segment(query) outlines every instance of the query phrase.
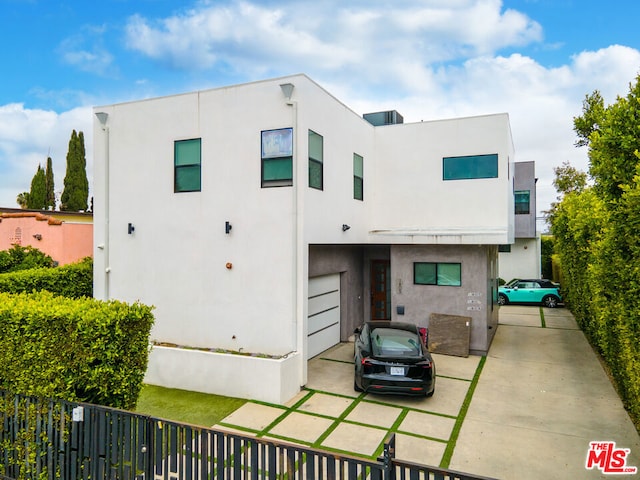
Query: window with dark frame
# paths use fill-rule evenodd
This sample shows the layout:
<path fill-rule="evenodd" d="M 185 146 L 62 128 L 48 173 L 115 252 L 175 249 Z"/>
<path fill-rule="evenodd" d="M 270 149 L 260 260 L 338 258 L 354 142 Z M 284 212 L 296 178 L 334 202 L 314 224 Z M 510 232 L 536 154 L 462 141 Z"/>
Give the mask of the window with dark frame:
<path fill-rule="evenodd" d="M 293 185 L 293 128 L 284 128 L 283 129 L 267 130 L 261 132 L 261 187 L 272 187 L 289 186 Z"/>
<path fill-rule="evenodd" d="M 201 191 L 201 138 L 196 139 L 180 140 L 174 142 L 174 192 L 190 192 Z"/>
<path fill-rule="evenodd" d="M 363 157 L 355 153 L 353 155 L 353 170 L 354 192 L 354 199 L 359 200 L 363 200 Z"/>
<path fill-rule="evenodd" d="M 498 178 L 498 154 L 489 154 L 487 155 L 459 156 L 460 157 L 443 157 L 443 180 L 483 179 L 488 178 Z"/>
<path fill-rule="evenodd" d="M 313 188 L 323 190 L 323 137 L 309 129 L 309 141 L 308 145 L 309 155 L 309 176 L 308 180 L 310 188 Z"/>
<path fill-rule="evenodd" d="M 461 286 L 461 263 L 431 262 L 414 262 L 414 284 L 419 285 L 455 286 Z"/>
<path fill-rule="evenodd" d="M 530 190 L 522 190 L 514 192 L 515 198 L 515 214 L 530 214 Z"/>

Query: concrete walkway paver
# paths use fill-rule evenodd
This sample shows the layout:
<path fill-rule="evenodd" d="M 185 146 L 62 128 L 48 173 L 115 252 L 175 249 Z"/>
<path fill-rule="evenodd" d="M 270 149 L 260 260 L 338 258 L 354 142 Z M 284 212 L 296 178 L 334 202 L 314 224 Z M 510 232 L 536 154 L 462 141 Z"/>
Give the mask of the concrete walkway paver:
<path fill-rule="evenodd" d="M 381 454 L 383 443 L 390 433 L 396 433 L 396 458 L 439 467 L 448 448 L 454 452 L 448 468 L 494 478 L 519 480 L 540 479 L 607 478 L 598 470 L 585 470 L 585 462 L 590 441 L 615 441 L 617 446 L 631 449 L 626 465 L 640 467 L 640 438 L 597 358 L 569 311 L 563 308 L 543 310 L 544 322 L 538 306 L 501 306 L 499 326 L 465 416 L 463 407 L 481 362 L 481 356 L 459 357 L 434 355 L 437 370 L 436 393 L 432 398 L 368 395 L 353 391 L 353 343 L 341 344 L 311 360 L 308 365 L 308 383 L 305 390 L 285 405 L 266 405 L 249 401 L 216 427 L 310 446 L 374 458 Z M 459 432 L 454 432 L 456 424 L 461 425 Z M 640 474 L 629 478 L 640 480 Z"/>

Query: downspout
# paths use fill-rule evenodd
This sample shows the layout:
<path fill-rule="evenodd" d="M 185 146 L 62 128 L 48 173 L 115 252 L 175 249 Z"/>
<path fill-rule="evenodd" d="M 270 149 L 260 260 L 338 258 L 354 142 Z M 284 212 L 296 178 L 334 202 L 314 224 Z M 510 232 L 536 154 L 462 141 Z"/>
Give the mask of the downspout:
<path fill-rule="evenodd" d="M 104 133 L 105 144 L 104 147 L 104 227 L 104 241 L 102 245 L 98 245 L 98 248 L 103 250 L 104 256 L 104 285 L 103 300 L 109 300 L 110 294 L 110 274 L 110 244 L 109 240 L 110 236 L 109 224 L 110 214 L 109 207 L 110 201 L 109 178 L 110 174 L 109 159 L 109 128 L 107 125 L 109 114 L 102 112 L 96 112 L 95 114 L 101 124 L 101 128 Z"/>
<path fill-rule="evenodd" d="M 105 205 L 105 238 L 104 242 L 105 246 L 104 252 L 105 264 L 105 276 L 104 299 L 106 301 L 110 299 L 110 240 L 110 211 L 109 207 L 110 203 L 110 155 L 109 146 L 110 134 L 109 127 L 105 126 L 104 128 L 105 136 Z"/>
<path fill-rule="evenodd" d="M 294 262 L 293 269 L 293 308 L 294 316 L 293 320 L 294 326 L 292 330 L 294 350 L 300 353 L 299 386 L 306 384 L 306 362 L 304 344 L 305 325 L 303 300 L 304 294 L 304 228 L 302 216 L 304 199 L 304 190 L 303 186 L 304 180 L 304 170 L 301 166 L 300 149 L 298 143 L 300 137 L 298 133 L 298 101 L 288 101 L 287 104 L 293 108 L 293 136 L 294 150 L 293 173 L 294 182 L 293 203 L 294 228 L 293 233 Z"/>

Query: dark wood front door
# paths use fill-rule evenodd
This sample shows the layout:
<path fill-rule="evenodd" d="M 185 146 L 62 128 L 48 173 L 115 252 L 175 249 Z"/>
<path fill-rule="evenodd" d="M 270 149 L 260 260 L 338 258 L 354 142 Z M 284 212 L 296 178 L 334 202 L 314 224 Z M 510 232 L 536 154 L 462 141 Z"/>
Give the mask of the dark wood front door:
<path fill-rule="evenodd" d="M 391 320 L 390 297 L 390 262 L 387 260 L 372 260 L 370 269 L 371 271 L 371 282 L 370 286 L 371 292 L 371 320 Z"/>

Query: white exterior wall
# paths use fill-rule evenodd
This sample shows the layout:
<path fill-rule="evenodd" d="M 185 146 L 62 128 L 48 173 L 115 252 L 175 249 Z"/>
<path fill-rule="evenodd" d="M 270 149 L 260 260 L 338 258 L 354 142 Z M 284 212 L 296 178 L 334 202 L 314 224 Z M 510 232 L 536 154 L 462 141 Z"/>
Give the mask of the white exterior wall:
<path fill-rule="evenodd" d="M 540 259 L 541 251 L 541 243 L 540 236 L 536 238 L 517 238 L 511 246 L 511 252 L 499 252 L 499 273 L 501 278 L 507 282 L 515 278 L 529 278 L 534 279 L 541 278 L 541 263 Z"/>
<path fill-rule="evenodd" d="M 507 114 L 494 115 L 379 127 L 376 130 L 376 150 L 378 159 L 375 172 L 372 234 L 371 241 L 390 243 L 469 244 L 499 244 L 513 242 L 513 147 Z M 443 157 L 478 155 L 483 154 L 498 154 L 498 178 L 458 180 L 443 180 Z"/>
<path fill-rule="evenodd" d="M 108 112 L 110 178 L 111 190 L 109 210 L 109 275 L 99 275 L 106 267 L 104 249 L 96 248 L 96 297 L 105 297 L 105 277 L 109 277 L 109 297 L 130 301 L 138 300 L 156 306 L 152 340 L 196 347 L 211 347 L 283 355 L 297 349 L 293 298 L 296 294 L 294 216 L 294 188 L 260 188 L 260 130 L 293 126 L 291 108 L 286 105 L 277 82 L 265 82 L 237 88 L 228 88 L 126 104 L 96 110 Z M 200 192 L 174 193 L 174 140 L 202 138 L 202 188 Z M 105 224 L 104 189 L 96 189 L 95 224 Z M 104 159 L 96 158 L 96 179 L 104 176 Z M 96 244 L 105 244 L 105 230 L 96 230 Z M 229 236 L 224 231 L 225 220 L 234 226 Z M 129 221 L 135 226 L 135 233 L 126 234 Z M 247 105 L 261 105 L 258 110 Z M 98 127 L 96 138 L 102 138 Z"/>

